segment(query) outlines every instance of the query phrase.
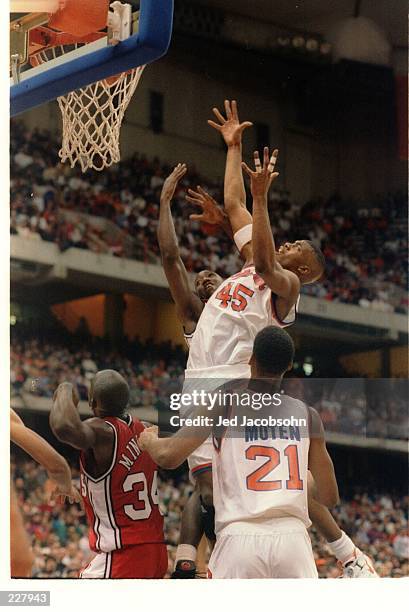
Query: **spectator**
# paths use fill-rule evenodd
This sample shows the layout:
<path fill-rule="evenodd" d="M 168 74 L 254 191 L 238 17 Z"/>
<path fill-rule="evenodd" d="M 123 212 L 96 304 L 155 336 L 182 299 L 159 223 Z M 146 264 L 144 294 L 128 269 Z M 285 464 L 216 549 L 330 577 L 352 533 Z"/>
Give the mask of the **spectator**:
<path fill-rule="evenodd" d="M 15 153 L 11 160 L 11 233 L 55 242 L 64 250 L 72 247 L 89 249 L 97 253 L 131 257 L 151 263 L 160 263 L 156 234 L 160 189 L 170 168 L 156 159 L 151 162 L 137 154 L 102 173 L 92 172 L 83 173 L 60 164 L 57 153 L 59 146 L 47 131 L 29 130 L 19 121 L 12 120 L 11 148 Z M 325 202 L 319 199 L 301 205 L 292 201 L 288 192 L 277 189 L 271 193 L 270 217 L 278 245 L 287 240 L 306 238 L 322 248 L 327 260 L 327 273 L 325 282 L 302 287 L 304 293 L 330 301 L 350 304 L 385 312 L 407 313 L 407 199 L 405 194 L 388 194 L 371 202 L 345 202 L 337 193 Z M 220 188 L 198 176 L 193 167 L 176 192 L 173 209 L 182 255 L 189 271 L 197 272 L 206 267 L 213 267 L 219 274 L 229 276 L 240 267 L 238 256 L 229 239 L 221 235 L 216 238 L 188 219 L 190 211 L 184 197 L 187 187 L 194 187 L 200 181 L 216 199 L 222 197 Z M 83 214 L 105 218 L 116 224 L 120 233 L 114 237 L 99 229 L 90 221 L 91 217 L 81 220 Z M 75 223 L 66 221 L 62 213 L 68 210 L 76 211 L 78 219 Z M 129 247 L 125 248 L 126 235 Z"/>

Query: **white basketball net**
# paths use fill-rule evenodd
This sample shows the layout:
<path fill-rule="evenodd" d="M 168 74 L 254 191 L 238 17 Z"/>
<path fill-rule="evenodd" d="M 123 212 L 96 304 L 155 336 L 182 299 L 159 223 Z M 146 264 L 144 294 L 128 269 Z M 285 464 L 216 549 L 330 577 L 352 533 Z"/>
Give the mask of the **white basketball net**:
<path fill-rule="evenodd" d="M 62 114 L 63 126 L 62 146 L 59 153 L 62 162 L 69 161 L 71 168 L 80 163 L 82 171 L 93 169 L 100 171 L 109 166 L 120 161 L 120 131 L 125 112 L 134 93 L 145 66 L 140 66 L 130 71 L 90 85 L 82 89 L 73 91 L 66 95 L 58 98 L 58 103 Z"/>
<path fill-rule="evenodd" d="M 72 168 L 79 163 L 83 172 L 89 169 L 94 169 L 100 171 L 109 166 L 120 161 L 120 131 L 125 112 L 136 89 L 145 66 L 140 66 L 129 71 L 89 85 L 82 89 L 73 91 L 68 94 L 57 99 L 62 115 L 63 127 L 62 146 L 59 153 L 62 162 L 69 161 Z M 62 46 L 52 47 L 41 51 L 34 56 L 35 65 L 43 64 L 64 54 L 70 50 L 79 48 L 83 45 L 79 43 L 66 48 Z"/>

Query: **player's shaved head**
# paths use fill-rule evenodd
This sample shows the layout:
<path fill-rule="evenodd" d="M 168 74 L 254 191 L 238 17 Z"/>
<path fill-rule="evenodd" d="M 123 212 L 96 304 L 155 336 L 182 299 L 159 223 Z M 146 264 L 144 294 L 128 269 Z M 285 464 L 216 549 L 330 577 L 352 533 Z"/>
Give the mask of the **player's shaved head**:
<path fill-rule="evenodd" d="M 316 280 L 320 280 L 325 276 L 325 272 L 326 264 L 325 257 L 320 248 L 316 246 L 313 242 L 309 240 L 304 241 L 308 246 L 315 257 L 315 261 L 312 267 L 310 280 L 307 282 L 315 282 Z"/>
<path fill-rule="evenodd" d="M 91 383 L 90 395 L 89 396 L 90 404 L 93 409 L 97 408 L 97 412 L 106 416 L 119 416 L 123 415 L 127 407 L 129 400 L 129 387 L 123 376 L 118 371 L 108 369 L 97 372 Z"/>
<path fill-rule="evenodd" d="M 282 377 L 285 372 L 291 368 L 294 356 L 295 350 L 293 341 L 289 334 L 283 329 L 275 326 L 267 326 L 260 331 L 255 337 L 251 362 L 254 366 L 255 374 L 261 377 L 271 377 L 273 378 Z"/>
<path fill-rule="evenodd" d="M 288 242 L 279 247 L 278 254 L 278 261 L 284 268 L 292 271 L 299 277 L 301 284 L 308 284 L 322 279 L 325 273 L 325 258 L 321 250 L 311 240 L 298 240 L 292 243 Z"/>

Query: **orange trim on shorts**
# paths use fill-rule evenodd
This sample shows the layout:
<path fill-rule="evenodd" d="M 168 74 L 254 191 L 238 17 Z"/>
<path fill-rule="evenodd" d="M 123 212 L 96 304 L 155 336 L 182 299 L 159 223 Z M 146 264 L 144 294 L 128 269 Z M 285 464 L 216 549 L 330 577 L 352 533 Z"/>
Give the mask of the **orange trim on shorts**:
<path fill-rule="evenodd" d="M 209 463 L 203 464 L 202 464 L 191 469 L 191 474 L 193 475 L 197 475 L 206 471 L 212 470 L 212 464 L 210 461 Z"/>

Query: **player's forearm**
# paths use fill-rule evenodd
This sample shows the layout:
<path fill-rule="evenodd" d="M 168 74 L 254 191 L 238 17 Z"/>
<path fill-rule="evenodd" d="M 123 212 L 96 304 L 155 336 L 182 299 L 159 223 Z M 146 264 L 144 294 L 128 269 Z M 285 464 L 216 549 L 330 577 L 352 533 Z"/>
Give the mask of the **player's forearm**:
<path fill-rule="evenodd" d="M 157 233 L 158 241 L 162 259 L 176 259 L 179 255 L 179 247 L 174 224 L 173 219 L 171 214 L 170 201 L 166 199 L 161 198 L 160 207 L 158 228 Z"/>
<path fill-rule="evenodd" d="M 242 149 L 241 144 L 230 145 L 227 149 L 224 188 L 224 202 L 227 213 L 232 212 L 235 206 L 239 205 L 245 207 L 246 205 L 246 195 L 241 165 L 242 159 Z"/>
<path fill-rule="evenodd" d="M 233 232 L 231 224 L 228 215 L 225 213 L 223 213 L 223 217 L 220 222 L 219 226 L 227 236 L 231 239 L 233 239 Z"/>
<path fill-rule="evenodd" d="M 168 469 L 175 469 L 181 465 L 208 437 L 211 432 L 211 426 L 205 426 L 193 431 L 192 427 L 184 426 L 174 435 L 168 438 L 153 438 L 145 448 L 149 453 L 154 461 L 161 467 Z"/>
<path fill-rule="evenodd" d="M 145 450 L 149 453 L 154 462 L 160 467 L 167 469 L 175 469 L 184 461 L 184 457 L 178 462 L 178 455 L 173 446 L 171 438 L 158 438 L 151 441 Z"/>
<path fill-rule="evenodd" d="M 46 469 L 50 477 L 55 480 L 67 479 L 68 482 L 71 478 L 71 473 L 67 462 L 47 441 L 42 438 L 35 432 L 29 429 L 22 424 L 15 427 L 11 427 L 11 440 L 15 443 Z"/>
<path fill-rule="evenodd" d="M 56 396 L 51 408 L 49 420 L 51 429 L 56 437 L 61 441 L 79 449 L 86 448 L 89 446 L 82 422 L 77 409 L 72 399 L 72 386 L 65 383 L 58 388 Z"/>
<path fill-rule="evenodd" d="M 332 460 L 325 446 L 325 441 L 311 438 L 310 442 L 309 461 L 309 467 L 315 483 L 313 494 L 316 501 L 330 508 L 339 503 L 339 492 L 334 468 Z"/>
<path fill-rule="evenodd" d="M 253 222 L 252 245 L 254 264 L 257 272 L 262 274 L 273 270 L 276 263 L 276 256 L 274 238 L 271 230 L 267 204 L 267 196 L 258 196 L 253 198 Z"/>

